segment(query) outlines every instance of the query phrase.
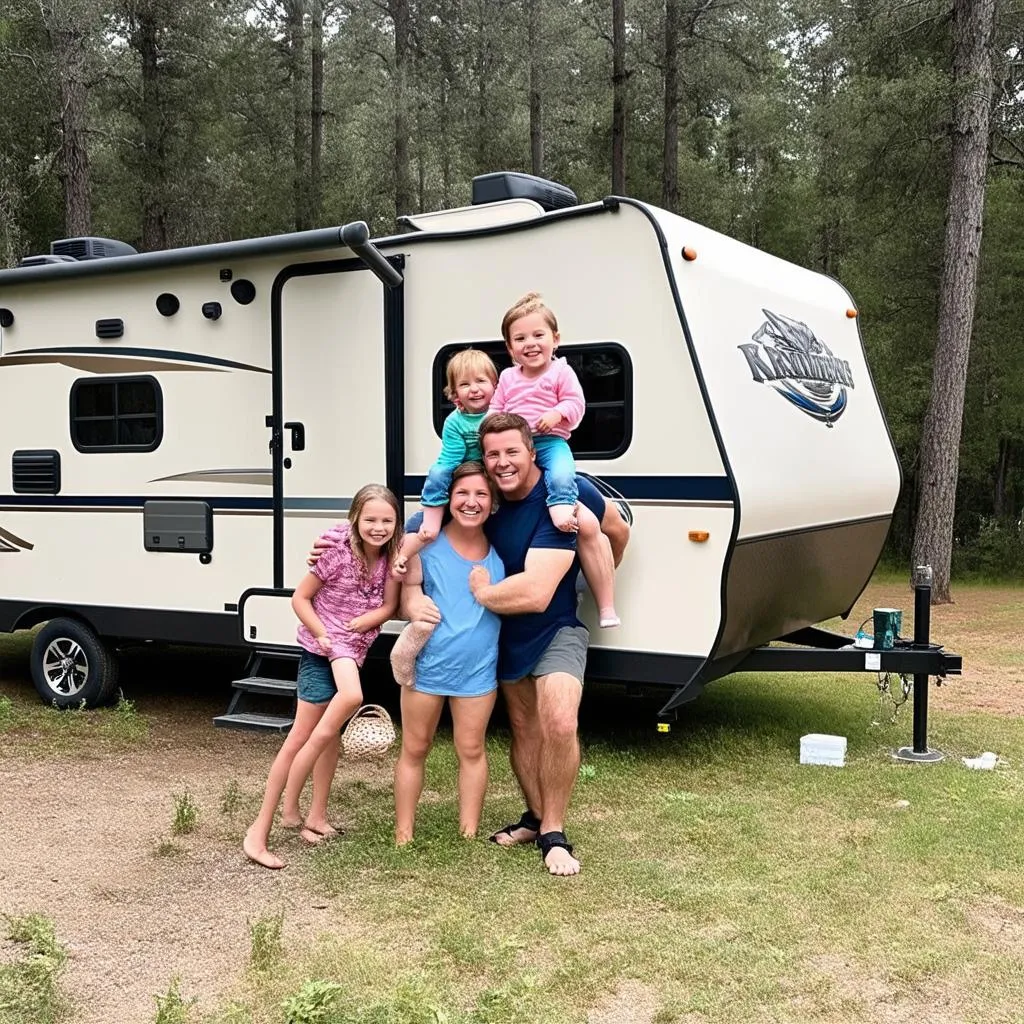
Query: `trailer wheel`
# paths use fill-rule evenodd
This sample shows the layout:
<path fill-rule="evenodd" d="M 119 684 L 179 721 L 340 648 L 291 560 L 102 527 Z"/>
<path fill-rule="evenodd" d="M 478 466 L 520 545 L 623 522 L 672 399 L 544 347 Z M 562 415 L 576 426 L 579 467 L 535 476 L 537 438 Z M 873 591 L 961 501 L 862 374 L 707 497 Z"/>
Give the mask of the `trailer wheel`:
<path fill-rule="evenodd" d="M 43 702 L 62 708 L 99 706 L 110 700 L 117 688 L 118 664 L 115 656 L 88 625 L 72 618 L 58 618 L 48 622 L 36 636 L 31 653 L 31 670 L 34 684 Z"/>

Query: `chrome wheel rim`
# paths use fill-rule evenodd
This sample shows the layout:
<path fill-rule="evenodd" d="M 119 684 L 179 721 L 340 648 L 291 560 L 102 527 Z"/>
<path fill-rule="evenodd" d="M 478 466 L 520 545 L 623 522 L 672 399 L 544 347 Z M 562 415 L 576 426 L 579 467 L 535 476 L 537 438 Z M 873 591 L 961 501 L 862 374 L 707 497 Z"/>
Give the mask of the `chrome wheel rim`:
<path fill-rule="evenodd" d="M 89 671 L 89 663 L 84 651 L 78 643 L 69 638 L 59 638 L 51 641 L 43 655 L 43 673 L 49 687 L 56 693 L 63 696 L 73 696 L 79 693 L 87 682 Z"/>

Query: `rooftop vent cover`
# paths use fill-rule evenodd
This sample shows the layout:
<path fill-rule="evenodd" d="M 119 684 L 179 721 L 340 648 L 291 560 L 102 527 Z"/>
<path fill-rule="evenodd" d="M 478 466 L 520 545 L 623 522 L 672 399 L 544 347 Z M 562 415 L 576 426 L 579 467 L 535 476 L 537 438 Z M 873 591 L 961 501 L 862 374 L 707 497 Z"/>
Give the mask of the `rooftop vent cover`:
<path fill-rule="evenodd" d="M 18 266 L 22 268 L 27 267 L 64 263 L 77 262 L 72 256 L 45 254 L 26 256 L 20 260 Z"/>
<path fill-rule="evenodd" d="M 520 172 L 494 172 L 472 178 L 472 205 L 478 205 L 516 198 L 526 198 L 536 202 L 544 209 L 550 211 L 571 207 L 578 204 L 578 198 L 571 189 L 556 182 Z"/>
<path fill-rule="evenodd" d="M 80 237 L 59 240 L 52 242 L 50 248 L 52 254 L 72 257 L 76 260 L 90 260 L 138 254 L 137 250 L 126 243 L 116 240 L 98 237 Z"/>

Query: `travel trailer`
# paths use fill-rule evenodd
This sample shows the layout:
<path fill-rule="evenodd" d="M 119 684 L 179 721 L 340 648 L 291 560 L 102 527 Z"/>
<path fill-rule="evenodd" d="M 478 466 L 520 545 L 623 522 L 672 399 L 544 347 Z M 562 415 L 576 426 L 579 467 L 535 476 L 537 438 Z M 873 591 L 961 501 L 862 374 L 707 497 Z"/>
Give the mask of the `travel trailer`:
<path fill-rule="evenodd" d="M 900 469 L 866 360 L 854 302 L 841 284 L 642 202 L 615 197 L 583 205 L 563 186 L 524 175 L 501 173 L 475 179 L 472 206 L 402 218 L 403 232 L 370 242 L 365 224 L 143 254 L 105 239 L 68 239 L 0 274 L 0 439 L 10 458 L 10 477 L 0 485 L 0 631 L 46 624 L 34 641 L 31 670 L 41 697 L 58 705 L 100 703 L 116 692 L 118 645 L 140 640 L 295 651 L 290 589 L 302 575 L 311 540 L 342 517 L 361 484 L 382 480 L 415 509 L 425 473 L 439 449 L 445 364 L 452 352 L 472 344 L 503 360 L 500 315 L 522 293 L 536 289 L 559 315 L 563 354 L 584 383 L 588 412 L 572 440 L 580 470 L 592 476 L 632 522 L 632 539 L 616 581 L 622 628 L 593 631 L 588 673 L 598 678 L 670 687 L 676 704 L 740 663 L 755 648 L 851 609 L 877 564 L 900 487 Z M 584 596 L 582 616 L 596 626 L 591 600 Z"/>

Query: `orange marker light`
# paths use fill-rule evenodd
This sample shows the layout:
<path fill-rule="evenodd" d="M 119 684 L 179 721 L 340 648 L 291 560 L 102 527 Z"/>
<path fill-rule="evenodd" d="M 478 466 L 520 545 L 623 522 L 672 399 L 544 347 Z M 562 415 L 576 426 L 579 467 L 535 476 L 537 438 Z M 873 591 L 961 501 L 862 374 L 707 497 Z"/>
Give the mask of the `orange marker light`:
<path fill-rule="evenodd" d="M 858 315 L 858 310 L 850 308 L 846 310 L 846 317 L 852 319 L 856 318 Z"/>
<path fill-rule="evenodd" d="M 696 260 L 697 256 L 696 250 L 690 247 L 683 247 L 682 252 L 682 256 L 685 261 L 692 261 Z"/>
<path fill-rule="evenodd" d="M 688 540 L 695 542 L 706 542 L 709 538 L 710 535 L 708 531 L 698 530 L 691 530 L 688 534 Z"/>

